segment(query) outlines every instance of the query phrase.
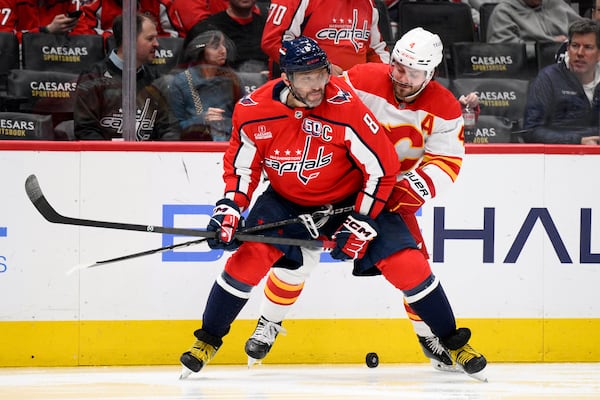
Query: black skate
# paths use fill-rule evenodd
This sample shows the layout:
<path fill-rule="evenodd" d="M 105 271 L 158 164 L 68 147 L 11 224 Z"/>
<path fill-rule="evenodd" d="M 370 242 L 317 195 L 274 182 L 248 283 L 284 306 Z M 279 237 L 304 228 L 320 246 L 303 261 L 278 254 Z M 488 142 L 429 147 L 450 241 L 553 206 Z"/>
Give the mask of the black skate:
<path fill-rule="evenodd" d="M 281 326 L 281 322 L 275 323 L 268 320 L 261 316 L 258 321 L 257 325 L 253 334 L 247 341 L 245 345 L 245 351 L 248 356 L 248 368 L 266 357 L 279 333 L 286 334 L 285 329 Z"/>
<path fill-rule="evenodd" d="M 428 336 L 426 337 L 417 335 L 420 344 L 424 354 L 430 361 L 434 369 L 447 372 L 462 372 L 453 361 L 448 351 L 441 343 L 439 338 L 435 336 Z"/>
<path fill-rule="evenodd" d="M 442 342 L 446 348 L 447 348 L 452 359 L 466 374 L 476 379 L 487 382 L 487 379 L 483 373 L 483 371 L 487 364 L 487 361 L 484 356 L 476 351 L 468 344 L 471 334 L 470 330 L 467 328 L 459 328 L 450 336 L 443 339 Z"/>
<path fill-rule="evenodd" d="M 180 379 L 185 379 L 192 373 L 197 373 L 214 357 L 222 342 L 222 340 L 207 334 L 201 330 L 199 330 L 194 333 L 197 339 L 189 350 L 181 355 L 180 360 L 183 367 L 181 372 Z"/>

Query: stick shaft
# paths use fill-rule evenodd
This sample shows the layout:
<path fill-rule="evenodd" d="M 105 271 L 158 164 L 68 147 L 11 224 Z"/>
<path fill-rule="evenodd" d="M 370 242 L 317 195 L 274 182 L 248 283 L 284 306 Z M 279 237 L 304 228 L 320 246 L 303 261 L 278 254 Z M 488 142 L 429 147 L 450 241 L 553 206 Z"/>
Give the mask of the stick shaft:
<path fill-rule="evenodd" d="M 204 238 L 171 245 L 144 251 L 109 259 L 97 261 L 95 263 L 78 267 L 77 269 L 82 269 L 95 267 L 111 263 L 132 259 L 179 248 L 187 247 L 205 242 L 209 238 Z M 242 231 L 242 233 L 250 233 L 287 225 L 293 223 L 297 223 L 301 222 L 300 218 L 292 218 L 285 220 L 269 223 L 248 228 Z"/>
<path fill-rule="evenodd" d="M 94 227 L 112 229 L 176 235 L 207 238 L 215 238 L 215 232 L 195 229 L 158 226 L 94 220 L 75 218 L 61 215 L 53 208 L 45 197 L 42 191 L 36 176 L 31 174 L 26 180 L 25 185 L 26 192 L 32 203 L 44 218 L 50 222 L 60 224 Z M 243 241 L 261 242 L 263 243 L 288 245 L 317 248 L 324 247 L 324 243 L 319 240 L 310 240 L 256 235 L 248 233 L 244 233 L 240 232 L 235 235 L 236 239 Z"/>

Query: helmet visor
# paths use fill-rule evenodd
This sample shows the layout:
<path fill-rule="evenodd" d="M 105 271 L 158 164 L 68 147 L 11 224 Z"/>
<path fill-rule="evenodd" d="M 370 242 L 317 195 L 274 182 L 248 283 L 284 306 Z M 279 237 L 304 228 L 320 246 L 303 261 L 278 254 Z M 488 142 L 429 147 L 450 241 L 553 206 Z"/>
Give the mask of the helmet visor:
<path fill-rule="evenodd" d="M 305 89 L 321 88 L 325 86 L 329 81 L 330 75 L 328 68 L 325 67 L 320 69 L 311 71 L 303 72 L 295 72 L 288 77 L 290 81 L 295 87 Z"/>
<path fill-rule="evenodd" d="M 400 85 L 408 87 L 414 87 L 418 88 L 425 82 L 428 76 L 427 71 L 412 68 L 404 65 L 392 59 L 390 66 L 390 75 L 394 83 L 400 84 Z"/>

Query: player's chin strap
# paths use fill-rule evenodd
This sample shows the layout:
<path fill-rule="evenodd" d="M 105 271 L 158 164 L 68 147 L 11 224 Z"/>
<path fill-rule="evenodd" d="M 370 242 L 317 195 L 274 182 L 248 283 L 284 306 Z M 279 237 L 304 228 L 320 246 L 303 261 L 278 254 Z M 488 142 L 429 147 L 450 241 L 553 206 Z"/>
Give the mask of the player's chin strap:
<path fill-rule="evenodd" d="M 297 100 L 306 106 L 306 108 L 313 108 L 300 96 L 299 96 L 293 88 L 291 84 L 287 86 L 292 96 Z"/>
<path fill-rule="evenodd" d="M 305 227 L 313 239 L 317 239 L 320 235 L 319 228 L 323 227 L 328 221 L 330 216 L 351 211 L 355 208 L 352 206 L 344 207 L 334 210 L 332 204 L 327 204 L 329 205 L 325 205 L 323 210 L 318 210 L 310 214 L 300 214 L 298 217 L 300 221 Z"/>

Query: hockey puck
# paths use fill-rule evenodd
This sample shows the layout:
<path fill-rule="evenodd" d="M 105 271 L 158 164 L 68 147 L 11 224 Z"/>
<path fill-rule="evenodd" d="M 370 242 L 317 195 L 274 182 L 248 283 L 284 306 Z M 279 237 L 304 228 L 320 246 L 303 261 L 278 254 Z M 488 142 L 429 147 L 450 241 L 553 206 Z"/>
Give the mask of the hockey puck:
<path fill-rule="evenodd" d="M 378 366 L 379 362 L 379 358 L 377 354 L 378 353 L 371 352 L 366 355 L 366 363 L 369 368 L 375 368 Z"/>

